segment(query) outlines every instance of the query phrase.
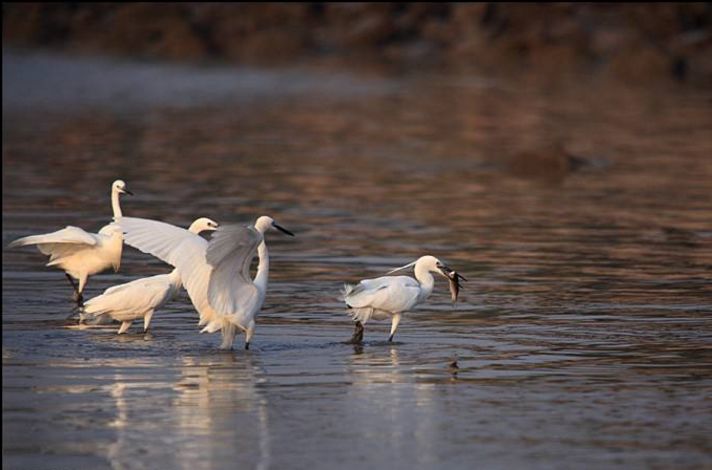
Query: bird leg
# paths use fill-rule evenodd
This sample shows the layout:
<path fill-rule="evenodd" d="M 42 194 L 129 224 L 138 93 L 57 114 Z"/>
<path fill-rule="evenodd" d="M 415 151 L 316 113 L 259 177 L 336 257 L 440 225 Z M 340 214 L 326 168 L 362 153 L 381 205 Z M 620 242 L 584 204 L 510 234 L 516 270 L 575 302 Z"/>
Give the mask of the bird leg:
<path fill-rule="evenodd" d="M 354 332 L 352 338 L 346 343 L 351 344 L 361 344 L 363 341 L 364 328 L 361 322 L 360 321 L 356 321 L 355 323 L 355 327 Z"/>
<path fill-rule="evenodd" d="M 67 273 L 65 273 L 65 275 L 70 283 L 70 284 L 75 292 L 76 294 L 78 291 L 78 289 L 76 284 L 71 276 Z"/>
<path fill-rule="evenodd" d="M 401 319 L 401 314 L 394 314 L 392 320 L 391 330 L 390 335 L 388 341 L 392 342 L 396 331 Z"/>
<path fill-rule="evenodd" d="M 86 323 L 86 319 L 85 312 L 83 304 L 81 305 L 77 305 L 72 309 L 72 313 L 66 317 L 66 320 L 78 320 L 78 324 Z"/>
<path fill-rule="evenodd" d="M 74 295 L 73 299 L 77 302 L 78 307 L 83 307 L 83 298 L 82 294 L 79 290 L 77 285 L 74 281 L 72 277 L 67 273 L 65 273 L 65 274 L 71 285 L 74 291 Z"/>
<path fill-rule="evenodd" d="M 144 318 L 144 333 L 148 332 L 150 324 L 154 311 L 151 311 L 145 315 Z"/>
<path fill-rule="evenodd" d="M 255 329 L 255 324 L 254 320 L 251 320 L 248 325 L 247 329 L 245 331 L 245 350 L 249 350 L 250 343 Z"/>
<path fill-rule="evenodd" d="M 121 326 L 118 332 L 119 335 L 125 333 L 131 325 L 132 323 L 132 321 L 123 321 Z"/>

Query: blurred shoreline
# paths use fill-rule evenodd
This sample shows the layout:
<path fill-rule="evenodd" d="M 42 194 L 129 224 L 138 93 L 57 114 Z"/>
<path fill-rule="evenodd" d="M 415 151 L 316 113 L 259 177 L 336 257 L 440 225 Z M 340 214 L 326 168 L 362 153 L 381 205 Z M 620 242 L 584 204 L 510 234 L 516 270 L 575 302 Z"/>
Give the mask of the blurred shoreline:
<path fill-rule="evenodd" d="M 637 83 L 670 79 L 705 85 L 712 79 L 712 3 L 596 4 L 561 3 L 551 4 L 449 3 L 179 3 L 137 3 L 65 4 L 28 3 L 24 4 L 3 4 L 3 42 L 5 46 L 40 48 L 76 53 L 105 54 L 134 58 L 197 62 L 222 62 L 244 65 L 284 65 L 317 60 L 335 64 L 380 63 L 408 68 L 472 68 L 484 73 L 521 72 L 551 76 L 586 73 Z"/>

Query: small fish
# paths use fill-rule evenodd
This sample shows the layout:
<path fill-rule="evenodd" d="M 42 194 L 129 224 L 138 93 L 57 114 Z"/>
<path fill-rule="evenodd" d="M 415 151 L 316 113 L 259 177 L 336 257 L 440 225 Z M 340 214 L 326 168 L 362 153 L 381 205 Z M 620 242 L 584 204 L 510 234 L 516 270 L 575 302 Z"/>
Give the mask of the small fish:
<path fill-rule="evenodd" d="M 455 271 L 451 269 L 447 274 L 449 281 L 449 287 L 451 295 L 452 303 L 455 304 L 459 295 L 459 291 L 461 287 L 460 280 L 466 281 L 468 280 Z"/>
<path fill-rule="evenodd" d="M 449 288 L 451 293 L 451 297 L 453 305 L 456 303 L 461 285 L 459 281 L 462 280 L 468 280 L 455 271 L 449 267 L 439 262 L 438 261 L 437 266 L 443 276 L 447 277 L 449 281 Z"/>

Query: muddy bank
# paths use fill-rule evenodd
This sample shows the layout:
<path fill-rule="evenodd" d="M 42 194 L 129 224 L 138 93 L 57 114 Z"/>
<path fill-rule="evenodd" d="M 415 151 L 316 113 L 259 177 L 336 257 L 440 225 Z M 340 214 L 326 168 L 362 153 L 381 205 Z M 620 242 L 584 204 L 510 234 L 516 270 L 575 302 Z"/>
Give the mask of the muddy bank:
<path fill-rule="evenodd" d="M 204 4 L 117 4 L 56 4 L 3 4 L 3 42 L 10 45 L 51 47 L 73 51 L 109 53 L 134 57 L 197 61 L 218 59 L 236 63 L 287 63 L 310 58 L 334 58 L 340 60 L 380 60 L 407 65 L 440 65 L 474 67 L 486 70 L 522 68 L 540 73 L 565 73 L 584 69 L 633 81 L 666 78 L 704 82 L 712 77 L 712 5 L 701 3 L 596 5 L 592 4 L 472 4 L 396 3 Z"/>

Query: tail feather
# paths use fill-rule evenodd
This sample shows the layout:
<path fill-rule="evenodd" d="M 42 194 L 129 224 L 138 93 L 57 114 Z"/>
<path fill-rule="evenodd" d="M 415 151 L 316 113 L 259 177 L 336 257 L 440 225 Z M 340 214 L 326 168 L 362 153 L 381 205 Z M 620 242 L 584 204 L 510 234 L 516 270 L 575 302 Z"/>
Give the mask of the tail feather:
<path fill-rule="evenodd" d="M 213 333 L 221 330 L 222 338 L 220 349 L 232 349 L 233 344 L 239 328 L 240 326 L 230 321 L 230 318 L 221 318 L 223 319 L 218 319 L 208 322 L 206 326 L 201 331 L 201 333 Z"/>
<path fill-rule="evenodd" d="M 102 305 L 96 300 L 101 300 L 101 295 L 90 300 L 84 304 L 79 313 L 79 319 L 81 323 L 98 324 L 112 323 L 112 320 L 109 309 Z"/>
<path fill-rule="evenodd" d="M 237 326 L 229 321 L 228 319 L 223 319 L 223 325 L 221 330 L 222 334 L 222 341 L 219 349 L 232 349 L 235 337 L 237 333 Z"/>
<path fill-rule="evenodd" d="M 357 294 L 363 290 L 363 286 L 360 284 L 351 284 L 345 283 L 342 290 L 342 297 L 340 300 L 347 302 L 348 297 Z"/>
<path fill-rule="evenodd" d="M 207 323 L 201 331 L 201 333 L 213 333 L 222 329 L 222 323 L 219 321 L 212 321 Z M 199 324 L 199 326 L 203 326 L 201 325 Z"/>
<path fill-rule="evenodd" d="M 349 312 L 349 313 L 354 321 L 358 321 L 365 325 L 368 321 L 370 319 L 373 317 L 374 309 L 369 307 L 364 308 L 355 308 Z"/>
<path fill-rule="evenodd" d="M 93 318 L 106 313 L 110 310 L 107 305 L 103 305 L 103 296 L 97 296 L 84 303 L 83 314 L 88 318 Z"/>

